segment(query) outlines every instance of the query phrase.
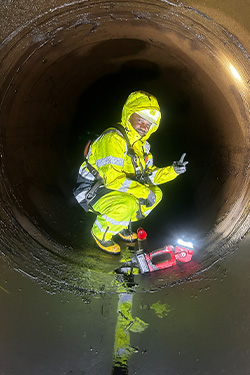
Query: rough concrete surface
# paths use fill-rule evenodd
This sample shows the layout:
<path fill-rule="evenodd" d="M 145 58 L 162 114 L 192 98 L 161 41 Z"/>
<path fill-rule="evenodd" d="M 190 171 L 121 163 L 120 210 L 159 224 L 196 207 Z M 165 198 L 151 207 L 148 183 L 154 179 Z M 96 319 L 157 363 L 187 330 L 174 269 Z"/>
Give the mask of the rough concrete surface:
<path fill-rule="evenodd" d="M 0 375 L 35 374 L 143 374 L 248 374 L 250 366 L 249 347 L 249 254 L 249 94 L 250 70 L 249 13 L 250 1 L 173 1 L 158 0 L 150 1 L 46 1 L 2 0 L 0 6 L 0 179 L 0 236 L 1 270 L 0 282 L 1 316 Z M 151 143 L 156 165 L 169 165 L 185 151 L 189 162 L 187 173 L 172 183 L 162 187 L 164 197 L 158 210 L 142 223 L 147 229 L 150 247 L 155 248 L 180 235 L 190 236 L 197 248 L 192 263 L 148 277 L 135 276 L 135 286 L 116 278 L 113 272 L 120 264 L 122 257 L 114 258 L 99 252 L 90 236 L 94 215 L 84 213 L 71 196 L 86 141 L 120 119 L 122 107 L 129 93 L 138 88 L 157 95 L 163 115 L 160 128 Z M 124 363 L 117 354 L 121 348 L 121 336 L 126 343 Z M 124 314 L 124 294 L 129 302 Z"/>

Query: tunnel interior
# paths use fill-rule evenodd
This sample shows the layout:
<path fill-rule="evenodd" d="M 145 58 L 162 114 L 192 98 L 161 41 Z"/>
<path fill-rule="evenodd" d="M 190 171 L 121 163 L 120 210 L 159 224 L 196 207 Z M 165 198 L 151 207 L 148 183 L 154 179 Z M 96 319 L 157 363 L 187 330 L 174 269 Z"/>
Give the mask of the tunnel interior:
<path fill-rule="evenodd" d="M 72 193 L 86 141 L 94 138 L 107 128 L 120 121 L 122 108 L 127 96 L 133 91 L 142 89 L 151 93 L 158 98 L 162 113 L 162 120 L 158 132 L 149 139 L 156 166 L 170 165 L 186 151 L 189 163 L 187 173 L 176 180 L 162 186 L 164 199 L 157 210 L 141 224 L 147 228 L 152 246 L 160 246 L 173 235 L 184 234 L 198 240 L 202 249 L 206 247 L 215 233 L 220 238 L 232 233 L 238 219 L 246 210 L 248 185 L 247 178 L 249 141 L 248 137 L 248 115 L 245 108 L 244 85 L 235 78 L 230 70 L 230 61 L 239 61 L 241 56 L 225 54 L 219 55 L 218 50 L 221 42 L 216 30 L 201 29 L 199 21 L 202 16 L 190 11 L 187 15 L 180 7 L 173 16 L 170 4 L 164 4 L 165 19 L 147 4 L 148 13 L 128 12 L 120 2 L 110 8 L 86 10 L 86 4 L 67 12 L 61 10 L 50 16 L 46 15 L 23 30 L 8 44 L 4 62 L 5 76 L 1 89 L 4 94 L 1 106 L 1 137 L 2 169 L 5 185 L 5 203 L 21 227 L 39 244 L 49 246 L 50 251 L 58 252 L 58 246 L 64 249 L 64 255 L 72 252 L 84 254 L 86 247 L 93 246 L 90 233 L 94 216 L 83 211 L 74 200 Z M 178 12 L 186 23 L 189 29 L 176 19 Z M 244 75 L 245 65 L 236 67 Z"/>

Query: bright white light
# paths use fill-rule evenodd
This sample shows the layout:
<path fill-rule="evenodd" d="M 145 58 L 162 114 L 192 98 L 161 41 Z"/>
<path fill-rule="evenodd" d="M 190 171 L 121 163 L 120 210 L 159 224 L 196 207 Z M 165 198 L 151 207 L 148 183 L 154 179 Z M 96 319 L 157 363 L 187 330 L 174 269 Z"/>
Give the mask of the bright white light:
<path fill-rule="evenodd" d="M 185 241 L 181 239 L 178 239 L 177 242 L 179 245 L 193 249 L 194 247 L 192 242 Z"/>
<path fill-rule="evenodd" d="M 236 79 L 240 81 L 242 80 L 240 75 L 236 69 L 232 64 L 230 64 L 230 68 L 231 72 Z"/>

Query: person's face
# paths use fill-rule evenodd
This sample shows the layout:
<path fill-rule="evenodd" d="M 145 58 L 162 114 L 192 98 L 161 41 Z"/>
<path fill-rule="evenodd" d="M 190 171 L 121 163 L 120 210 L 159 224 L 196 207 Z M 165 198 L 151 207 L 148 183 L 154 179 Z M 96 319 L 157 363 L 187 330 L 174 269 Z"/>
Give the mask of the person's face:
<path fill-rule="evenodd" d="M 133 113 L 130 118 L 130 122 L 133 127 L 141 136 L 145 136 L 148 132 L 152 124 L 152 123 L 146 120 L 140 116 L 136 113 Z"/>

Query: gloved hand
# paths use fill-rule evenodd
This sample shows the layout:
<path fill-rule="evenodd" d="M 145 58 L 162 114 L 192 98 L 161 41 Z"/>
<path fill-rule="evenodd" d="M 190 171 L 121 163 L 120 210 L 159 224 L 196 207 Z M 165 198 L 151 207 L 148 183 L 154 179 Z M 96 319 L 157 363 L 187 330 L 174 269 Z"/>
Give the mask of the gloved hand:
<path fill-rule="evenodd" d="M 147 198 L 148 199 L 140 198 L 139 197 L 139 202 L 141 205 L 145 205 L 146 207 L 150 207 L 154 204 L 156 200 L 156 196 L 153 192 L 153 191 L 150 190 L 150 192 Z"/>
<path fill-rule="evenodd" d="M 185 172 L 186 172 L 186 166 L 188 163 L 188 161 L 185 161 L 184 163 L 184 159 L 186 155 L 186 153 L 183 153 L 179 161 L 174 161 L 173 163 L 173 167 L 175 171 L 177 174 L 181 174 Z"/>

